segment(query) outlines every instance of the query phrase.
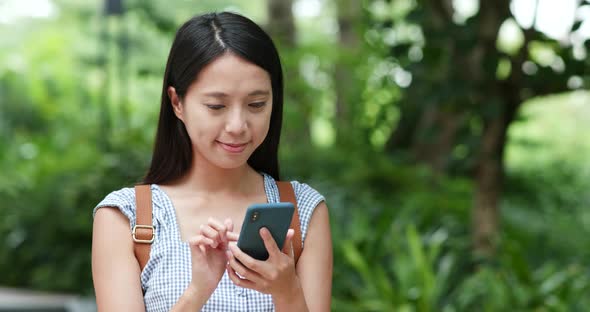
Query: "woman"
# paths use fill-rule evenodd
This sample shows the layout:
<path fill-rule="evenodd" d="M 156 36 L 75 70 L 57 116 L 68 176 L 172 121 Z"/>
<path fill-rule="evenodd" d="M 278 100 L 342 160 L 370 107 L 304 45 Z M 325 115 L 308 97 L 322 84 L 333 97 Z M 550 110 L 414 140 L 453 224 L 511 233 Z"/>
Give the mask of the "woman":
<path fill-rule="evenodd" d="M 178 30 L 169 55 L 163 85 L 160 116 L 152 162 L 143 183 L 151 185 L 155 234 L 146 266 L 142 269 L 134 255 L 134 243 L 129 229 L 136 224 L 135 191 L 128 187 L 111 193 L 94 210 L 92 265 L 98 311 L 328 311 L 330 306 L 332 267 L 332 248 L 327 207 L 322 196 L 310 186 L 295 181 L 291 182 L 296 195 L 304 248 L 296 264 L 292 252 L 282 253 L 268 232 L 262 229 L 260 234 L 270 255 L 266 261 L 254 260 L 235 245 L 246 209 L 252 203 L 279 202 L 276 182 L 279 178 L 277 154 L 282 121 L 283 87 L 282 69 L 277 51 L 270 37 L 256 24 L 243 16 L 226 12 L 201 15 L 190 19 Z M 292 246 L 294 230 L 290 229 L 284 244 Z"/>

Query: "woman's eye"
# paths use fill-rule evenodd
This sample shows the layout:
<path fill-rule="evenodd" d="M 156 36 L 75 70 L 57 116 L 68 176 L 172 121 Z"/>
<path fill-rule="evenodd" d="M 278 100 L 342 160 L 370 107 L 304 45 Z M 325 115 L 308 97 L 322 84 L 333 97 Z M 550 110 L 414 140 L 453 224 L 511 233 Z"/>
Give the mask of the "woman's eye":
<path fill-rule="evenodd" d="M 225 107 L 224 105 L 216 105 L 206 104 L 207 107 L 212 110 L 219 110 Z"/>
<path fill-rule="evenodd" d="M 250 107 L 256 108 L 260 108 L 266 105 L 266 102 L 257 102 L 249 104 Z"/>

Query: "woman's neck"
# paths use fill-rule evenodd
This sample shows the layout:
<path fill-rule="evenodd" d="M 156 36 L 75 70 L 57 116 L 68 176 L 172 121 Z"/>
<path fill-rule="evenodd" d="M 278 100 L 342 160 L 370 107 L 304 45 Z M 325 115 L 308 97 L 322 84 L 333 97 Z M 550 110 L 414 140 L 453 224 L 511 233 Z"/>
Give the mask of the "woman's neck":
<path fill-rule="evenodd" d="M 194 159 L 190 170 L 181 178 L 172 184 L 192 192 L 201 192 L 209 194 L 221 194 L 236 195 L 240 194 L 245 195 L 250 193 L 256 190 L 256 186 L 255 179 L 260 176 L 247 164 L 237 168 L 227 169 L 218 167 L 202 159 L 200 160 Z"/>

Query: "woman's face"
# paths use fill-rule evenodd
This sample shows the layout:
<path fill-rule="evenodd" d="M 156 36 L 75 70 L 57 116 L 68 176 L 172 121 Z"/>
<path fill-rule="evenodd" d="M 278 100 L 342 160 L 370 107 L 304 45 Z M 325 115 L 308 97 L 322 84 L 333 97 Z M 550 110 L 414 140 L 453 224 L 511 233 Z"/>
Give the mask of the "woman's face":
<path fill-rule="evenodd" d="M 184 123 L 193 146 L 193 153 L 197 162 L 203 159 L 221 168 L 228 169 L 239 167 L 246 163 L 252 153 L 264 140 L 269 130 L 272 107 L 272 89 L 269 74 L 263 69 L 231 53 L 225 53 L 203 68 L 189 88 L 183 100 L 177 97 L 174 88 L 169 87 L 168 91 L 176 116 Z"/>

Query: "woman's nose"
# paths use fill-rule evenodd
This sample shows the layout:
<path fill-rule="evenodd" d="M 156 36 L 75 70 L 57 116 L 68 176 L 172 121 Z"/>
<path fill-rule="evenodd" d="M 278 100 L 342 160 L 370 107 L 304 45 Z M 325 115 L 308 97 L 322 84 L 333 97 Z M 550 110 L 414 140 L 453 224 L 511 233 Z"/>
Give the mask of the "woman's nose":
<path fill-rule="evenodd" d="M 228 117 L 225 128 L 226 132 L 239 134 L 245 131 L 247 127 L 247 119 L 244 111 L 240 109 L 236 109 L 231 112 Z"/>

